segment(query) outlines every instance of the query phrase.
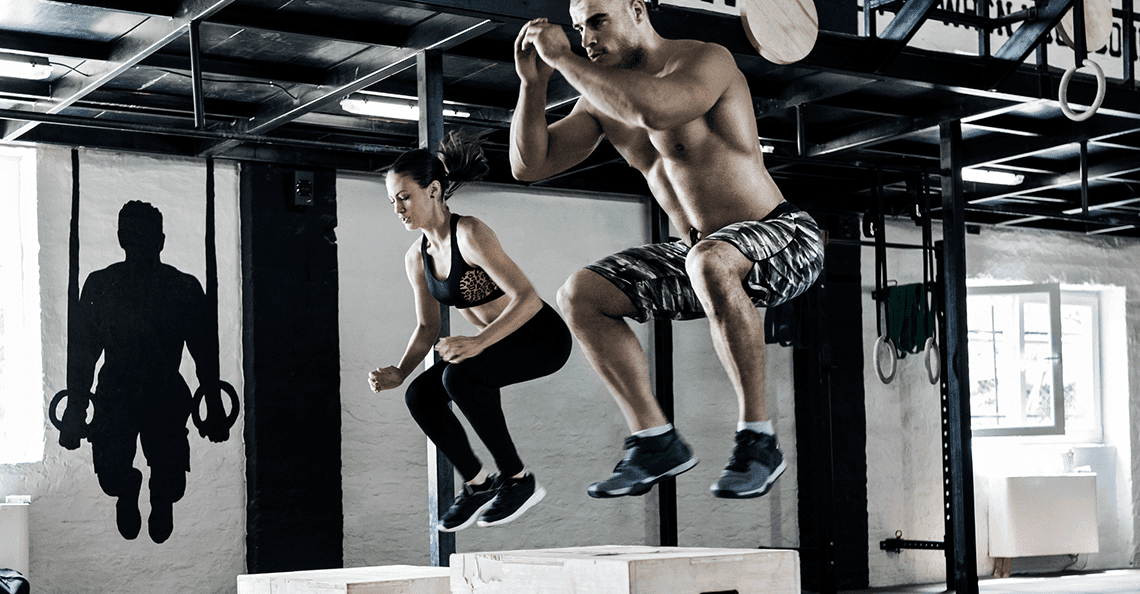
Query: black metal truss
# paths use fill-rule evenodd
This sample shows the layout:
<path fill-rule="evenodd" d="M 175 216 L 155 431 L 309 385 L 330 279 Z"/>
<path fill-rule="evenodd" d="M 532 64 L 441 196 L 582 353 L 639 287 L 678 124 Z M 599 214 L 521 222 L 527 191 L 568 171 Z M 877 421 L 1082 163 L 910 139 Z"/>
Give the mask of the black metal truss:
<path fill-rule="evenodd" d="M 514 27 L 539 15 L 564 25 L 570 20 L 563 0 L 534 0 L 524 3 L 503 0 L 386 0 L 387 5 L 429 16 L 410 25 L 358 22 L 332 16 L 308 18 L 281 12 L 260 12 L 227 0 L 143 3 L 129 0 L 93 0 L 66 3 L 88 8 L 157 16 L 115 42 L 105 43 L 0 31 L 0 49 L 47 52 L 84 62 L 83 76 L 74 72 L 52 84 L 5 81 L 0 97 L 37 102 L 32 115 L 61 115 L 61 119 L 4 117 L 4 139 L 19 140 L 37 126 L 82 126 L 78 118 L 116 119 L 117 136 L 168 134 L 196 139 L 199 155 L 233 156 L 308 148 L 340 154 L 406 145 L 407 125 L 341 116 L 322 109 L 352 91 L 373 87 L 413 95 L 405 76 L 391 77 L 412 64 L 417 53 L 429 49 L 446 50 L 445 59 L 487 62 L 487 67 L 508 71 Z M 1089 179 L 1127 181 L 1137 176 L 1127 157 L 1097 158 L 1094 149 L 1140 150 L 1140 101 L 1127 59 L 1125 81 L 1112 83 L 1100 115 L 1087 122 L 1049 125 L 1006 114 L 1029 103 L 1050 103 L 1060 73 L 1019 65 L 1037 41 L 1028 32 L 1035 27 L 1043 31 L 1071 0 L 1043 0 L 1035 14 L 950 16 L 927 0 L 879 3 L 900 14 L 879 38 L 863 38 L 821 31 L 814 52 L 791 67 L 777 67 L 756 56 L 735 18 L 660 5 L 650 15 L 661 33 L 713 41 L 731 49 L 751 82 L 761 134 L 778 149 L 771 157 L 774 174 L 791 183 L 830 182 L 835 189 L 863 192 L 827 161 L 845 161 L 860 167 L 936 167 L 935 129 L 945 122 L 960 121 L 968 132 L 990 132 L 982 142 L 963 141 L 965 166 L 1007 169 L 1026 173 L 1026 183 L 1014 189 L 996 191 L 972 184 L 965 187 L 970 204 L 998 206 L 1006 213 L 1023 203 L 1048 208 L 1054 193 L 1075 189 L 1074 163 L 1043 157 L 1063 144 L 1086 142 L 1090 152 Z M 276 85 L 289 91 L 265 90 L 257 107 L 206 96 L 199 110 L 188 98 L 181 107 L 177 96 L 122 88 L 114 79 L 131 68 L 160 69 L 185 77 L 184 90 L 194 83 L 192 56 L 186 56 L 184 35 L 194 21 L 207 28 L 255 28 L 273 35 L 307 35 L 363 47 L 358 57 L 329 70 L 210 55 L 198 55 L 202 72 L 197 85 Z M 906 47 L 907 38 L 927 19 L 954 19 L 986 31 L 1021 19 L 1023 33 L 990 56 L 958 56 Z M 482 108 L 472 121 L 448 123 L 503 132 L 514 97 L 455 84 L 445 91 Z M 623 174 L 611 155 L 548 183 L 559 187 L 594 184 L 588 178 L 600 172 Z M 553 118 L 577 97 L 574 89 L 556 76 L 548 99 Z M 1070 88 L 1074 96 L 1092 95 L 1092 77 L 1076 76 Z M 938 102 L 908 101 L 908 90 L 938 93 Z M 347 166 L 375 167 L 375 158 L 346 159 Z M 43 132 L 23 139 L 66 138 L 67 134 Z M 835 114 L 843 126 L 813 126 Z M 1131 21 L 1131 0 L 1116 17 Z M 899 99 L 882 98 L 894 89 L 903 89 Z M 1070 199 L 1059 199 L 1058 208 L 1071 208 Z M 1039 220 L 1026 211 L 1021 220 Z M 1125 53 L 1136 51 L 1126 39 Z M 792 163 L 789 156 L 808 158 Z"/>

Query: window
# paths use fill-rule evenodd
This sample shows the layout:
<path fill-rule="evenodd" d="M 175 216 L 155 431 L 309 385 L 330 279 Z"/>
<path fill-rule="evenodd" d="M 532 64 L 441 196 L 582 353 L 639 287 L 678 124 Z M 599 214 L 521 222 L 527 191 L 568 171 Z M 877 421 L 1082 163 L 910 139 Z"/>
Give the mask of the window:
<path fill-rule="evenodd" d="M 1058 284 L 970 288 L 967 305 L 969 336 L 968 350 L 973 434 L 977 436 L 1019 435 L 1061 435 L 1086 441 L 1101 441 L 1099 330 L 1100 318 L 1098 293 L 1090 291 L 1061 290 Z"/>
<path fill-rule="evenodd" d="M 30 149 L 15 149 L 0 147 L 0 464 L 35 462 L 42 459 L 44 434 L 42 361 L 41 356 L 37 217 L 34 184 L 34 151 Z"/>

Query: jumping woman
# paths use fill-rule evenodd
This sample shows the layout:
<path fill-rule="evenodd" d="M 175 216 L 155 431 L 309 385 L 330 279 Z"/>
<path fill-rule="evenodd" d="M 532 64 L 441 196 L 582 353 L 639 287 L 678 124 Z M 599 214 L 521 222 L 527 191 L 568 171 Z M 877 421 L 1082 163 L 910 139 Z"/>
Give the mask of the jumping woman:
<path fill-rule="evenodd" d="M 472 525 L 491 526 L 510 522 L 543 499 L 546 491 L 524 467 L 508 431 L 500 401 L 500 388 L 552 374 L 563 366 L 571 354 L 571 334 L 559 314 L 539 297 L 530 281 L 504 251 L 492 229 L 478 218 L 451 213 L 447 201 L 463 183 L 481 179 L 489 170 L 480 145 L 452 134 L 444 141 L 438 154 L 422 149 L 405 152 L 395 161 L 386 174 L 387 192 L 395 212 L 407 229 L 423 233 L 405 254 L 406 271 L 416 299 L 418 324 L 398 365 L 377 369 L 370 374 L 371 389 L 378 392 L 400 386 L 434 346 L 441 360 L 413 380 L 406 391 L 406 405 L 425 434 L 444 453 L 464 480 L 463 490 L 440 520 L 439 531 L 452 532 Z M 452 336 L 438 339 L 441 311 L 437 303 L 454 306 L 479 330 L 472 336 Z M 498 473 L 491 475 L 472 449 L 463 428 L 447 402 L 454 402 L 493 456 Z"/>

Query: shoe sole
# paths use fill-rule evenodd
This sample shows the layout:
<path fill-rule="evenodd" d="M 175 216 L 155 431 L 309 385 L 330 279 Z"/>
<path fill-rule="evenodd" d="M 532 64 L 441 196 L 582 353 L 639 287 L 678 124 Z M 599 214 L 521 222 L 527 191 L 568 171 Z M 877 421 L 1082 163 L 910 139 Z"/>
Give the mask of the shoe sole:
<path fill-rule="evenodd" d="M 597 498 L 611 498 L 625 496 L 639 496 L 648 493 L 654 485 L 668 478 L 674 477 L 695 467 L 699 461 L 696 457 L 692 457 L 687 461 L 668 471 L 655 477 L 648 478 L 634 485 L 605 491 L 599 490 L 587 490 L 590 497 Z"/>
<path fill-rule="evenodd" d="M 743 499 L 760 497 L 768 493 L 774 483 L 782 474 L 786 469 L 786 461 L 782 461 L 765 483 L 758 488 L 753 490 L 740 492 L 728 490 L 717 490 L 715 484 L 710 488 L 714 497 L 728 499 Z"/>
<path fill-rule="evenodd" d="M 514 512 L 508 516 L 498 520 L 490 521 L 484 521 L 481 517 L 478 521 L 478 526 L 483 527 L 487 527 L 496 526 L 508 523 L 518 518 L 525 512 L 540 502 L 545 497 L 546 491 L 542 486 L 536 483 L 535 490 L 533 494 Z"/>
<path fill-rule="evenodd" d="M 494 503 L 494 497 L 481 506 L 463 523 L 454 527 L 447 528 L 440 524 L 437 529 L 440 532 L 450 533 L 459 531 L 469 527 L 478 520 L 483 513 Z"/>

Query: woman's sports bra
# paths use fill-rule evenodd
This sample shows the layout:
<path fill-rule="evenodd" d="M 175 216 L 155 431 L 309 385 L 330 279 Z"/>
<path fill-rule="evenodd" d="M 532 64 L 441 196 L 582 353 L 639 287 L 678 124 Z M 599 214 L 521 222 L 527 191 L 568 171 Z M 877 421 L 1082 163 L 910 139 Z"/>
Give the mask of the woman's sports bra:
<path fill-rule="evenodd" d="M 450 221 L 451 229 L 451 264 L 449 277 L 442 281 L 437 280 L 433 272 L 433 259 L 427 252 L 428 241 L 425 235 L 421 243 L 421 252 L 423 260 L 425 277 L 430 294 L 440 303 L 462 309 L 485 304 L 505 294 L 483 269 L 471 266 L 463 259 L 459 249 L 456 231 L 457 223 L 461 216 L 453 213 Z"/>

